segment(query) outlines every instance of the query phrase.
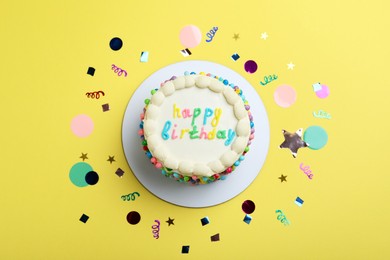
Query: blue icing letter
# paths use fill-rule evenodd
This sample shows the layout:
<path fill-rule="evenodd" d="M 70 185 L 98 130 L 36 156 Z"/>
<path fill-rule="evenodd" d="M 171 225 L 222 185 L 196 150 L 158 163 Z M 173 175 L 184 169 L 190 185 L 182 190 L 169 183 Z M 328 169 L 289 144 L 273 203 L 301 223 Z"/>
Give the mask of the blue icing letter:
<path fill-rule="evenodd" d="M 231 129 L 229 129 L 228 133 L 228 137 L 226 141 L 225 142 L 225 146 L 226 146 L 230 145 L 233 140 L 235 136 L 235 132 Z"/>
<path fill-rule="evenodd" d="M 206 107 L 203 121 L 203 125 L 206 125 L 207 121 L 207 118 L 212 116 L 213 114 L 213 110 L 209 108 L 207 108 Z"/>
<path fill-rule="evenodd" d="M 165 124 L 161 135 L 162 135 L 162 137 L 164 140 L 168 140 L 169 139 L 169 135 L 168 132 L 170 129 L 172 125 L 171 121 L 167 120 Z"/>

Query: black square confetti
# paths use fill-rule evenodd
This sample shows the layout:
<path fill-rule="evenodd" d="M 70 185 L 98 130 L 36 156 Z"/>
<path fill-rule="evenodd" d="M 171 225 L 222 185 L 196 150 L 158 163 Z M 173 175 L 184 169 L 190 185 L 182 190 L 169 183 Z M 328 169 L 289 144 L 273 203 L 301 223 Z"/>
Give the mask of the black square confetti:
<path fill-rule="evenodd" d="M 182 246 L 182 254 L 188 254 L 189 252 L 190 246 Z"/>
<path fill-rule="evenodd" d="M 83 214 L 80 219 L 81 222 L 86 223 L 88 221 L 89 217 L 90 216 L 88 216 L 84 214 Z"/>
<path fill-rule="evenodd" d="M 107 104 L 103 104 L 102 106 L 103 112 L 109 111 L 110 109 L 108 102 Z"/>
<path fill-rule="evenodd" d="M 124 175 L 124 171 L 120 168 L 118 168 L 115 173 L 120 177 L 122 177 Z"/>
<path fill-rule="evenodd" d="M 210 222 L 208 217 L 205 217 L 201 219 L 202 226 L 209 224 Z"/>
<path fill-rule="evenodd" d="M 87 71 L 87 75 L 88 74 L 92 76 L 94 76 L 95 70 L 95 68 L 91 67 L 89 67 Z"/>
<path fill-rule="evenodd" d="M 220 237 L 219 233 L 216 234 L 210 237 L 212 242 L 220 241 Z"/>

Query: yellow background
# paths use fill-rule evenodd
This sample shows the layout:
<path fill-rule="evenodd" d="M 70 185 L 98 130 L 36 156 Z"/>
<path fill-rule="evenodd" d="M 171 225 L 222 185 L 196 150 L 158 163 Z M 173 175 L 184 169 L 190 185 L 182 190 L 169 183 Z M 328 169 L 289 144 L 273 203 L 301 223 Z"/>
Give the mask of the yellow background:
<path fill-rule="evenodd" d="M 389 5 L 387 1 L 312 1 L 173 1 L 72 1 L 3 1 L 0 10 L 1 41 L 0 46 L 1 175 L 0 186 L 0 259 L 308 259 L 390 259 L 390 251 L 388 243 L 390 209 L 389 194 L 388 145 L 390 141 L 388 130 L 389 94 Z M 158 199 L 143 188 L 129 170 L 121 145 L 121 125 L 124 111 L 133 92 L 146 77 L 166 65 L 190 59 L 218 62 L 242 74 L 256 89 L 269 112 L 271 136 L 269 154 L 261 173 L 250 187 L 234 199 L 216 207 L 192 209 L 175 206 Z M 283 140 L 281 128 L 293 132 L 311 125 L 321 125 L 329 135 L 329 143 L 321 150 L 300 149 L 297 159 L 293 159 L 289 151 L 276 148 Z M 81 152 L 89 154 L 87 162 L 99 173 L 100 179 L 97 185 L 79 189 L 69 181 L 69 169 L 80 160 Z M 188 24 L 195 24 L 203 33 L 202 43 L 191 50 L 192 56 L 184 57 L 178 52 L 183 49 L 178 38 L 180 29 Z M 279 108 L 273 100 L 273 91 L 279 84 L 291 84 L 298 93 L 298 101 L 288 109 Z M 69 130 L 72 117 L 82 113 L 91 116 L 95 124 L 94 132 L 87 138 L 78 138 Z M 252 199 L 257 205 L 250 226 L 243 222 L 242 201 Z M 323 100 L 316 97 L 311 86 L 316 81 L 330 86 L 330 96 Z M 133 209 L 141 213 L 141 223 L 133 226 L 126 222 L 126 214 Z M 244 72 L 243 65 L 248 58 L 257 61 L 260 69 L 252 75 Z M 125 42 L 121 50 L 114 52 L 108 47 L 109 40 L 117 35 Z M 87 99 L 84 92 L 103 89 L 107 95 L 97 100 Z M 315 177 L 311 181 L 298 169 L 301 162 L 311 166 Z M 279 79 L 263 88 L 259 83 L 263 76 L 276 73 Z M 129 71 L 129 77 L 117 77 L 110 68 L 113 63 Z M 151 228 L 155 219 L 161 220 L 160 240 L 153 239 Z M 286 228 L 276 218 L 276 209 L 281 209 L 292 223 Z M 322 109 L 333 115 L 331 120 L 313 118 L 312 112 Z M 123 202 L 119 196 L 136 191 L 142 195 L 134 201 Z M 205 43 L 205 34 L 214 26 L 220 27 L 212 42 Z M 150 51 L 149 63 L 138 62 L 141 51 Z M 78 220 L 83 212 L 91 217 L 85 225 Z M 293 202 L 298 195 L 305 201 L 301 209 Z M 199 220 L 207 215 L 212 223 L 202 227 Z M 181 255 L 181 245 L 190 245 L 189 255 Z M 86 74 L 89 65 L 97 69 L 94 78 Z M 210 236 L 220 232 L 221 241 L 211 243 Z M 126 172 L 122 179 L 114 174 L 118 166 Z M 229 57 L 236 51 L 241 57 L 236 63 Z M 108 102 L 112 110 L 103 113 L 101 106 Z M 175 219 L 175 225 L 167 227 L 168 216 Z M 287 182 L 281 183 L 278 177 L 282 174 L 287 175 Z M 265 41 L 260 38 L 262 32 L 267 32 L 270 37 Z M 114 154 L 116 161 L 112 165 L 106 160 Z M 286 70 L 290 61 L 296 65 L 294 70 Z M 241 37 L 236 41 L 232 38 L 235 32 Z"/>

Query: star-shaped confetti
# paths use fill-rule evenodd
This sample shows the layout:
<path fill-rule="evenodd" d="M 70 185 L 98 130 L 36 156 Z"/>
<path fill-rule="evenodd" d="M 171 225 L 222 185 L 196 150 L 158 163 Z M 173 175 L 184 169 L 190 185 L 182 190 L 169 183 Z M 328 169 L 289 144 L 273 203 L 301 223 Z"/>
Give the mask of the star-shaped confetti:
<path fill-rule="evenodd" d="M 282 181 L 280 182 L 285 182 L 283 181 L 287 182 L 286 178 L 288 177 L 286 176 L 283 175 L 283 174 L 279 177 L 278 178 Z"/>
<path fill-rule="evenodd" d="M 239 35 L 240 34 L 234 34 L 233 39 L 238 40 L 240 38 Z"/>
<path fill-rule="evenodd" d="M 303 129 L 301 128 L 294 133 L 290 133 L 287 131 L 286 130 L 282 130 L 285 140 L 284 141 L 279 147 L 280 148 L 289 148 L 294 158 L 296 158 L 299 147 L 300 148 L 309 146 L 309 144 L 308 144 L 302 140 L 302 133 Z"/>
<path fill-rule="evenodd" d="M 266 40 L 268 38 L 268 34 L 265 32 L 264 31 L 261 35 L 261 39 Z"/>
<path fill-rule="evenodd" d="M 173 225 L 174 225 L 174 219 L 172 219 L 169 217 L 170 218 L 166 221 L 168 224 L 168 226 Z"/>
<path fill-rule="evenodd" d="M 78 158 L 81 158 L 84 162 L 84 160 L 88 159 L 87 154 L 87 153 L 84 154 L 83 152 L 82 155 Z"/>
<path fill-rule="evenodd" d="M 295 66 L 295 63 L 294 65 L 291 61 L 288 65 L 287 63 L 287 67 L 289 70 L 293 70 Z"/>
<path fill-rule="evenodd" d="M 109 156 L 108 160 L 106 160 L 110 162 L 111 165 L 113 161 L 114 163 L 115 161 L 114 156 Z"/>

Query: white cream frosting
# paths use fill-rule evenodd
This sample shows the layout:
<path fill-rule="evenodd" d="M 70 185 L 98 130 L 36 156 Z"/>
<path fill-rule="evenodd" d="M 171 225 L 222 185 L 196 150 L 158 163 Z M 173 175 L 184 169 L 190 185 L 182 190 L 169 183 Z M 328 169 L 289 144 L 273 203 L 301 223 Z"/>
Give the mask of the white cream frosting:
<path fill-rule="evenodd" d="M 216 173 L 220 173 L 237 161 L 244 151 L 250 137 L 250 121 L 244 103 L 237 93 L 230 87 L 225 85 L 217 79 L 200 75 L 183 76 L 167 82 L 153 95 L 146 110 L 144 121 L 144 134 L 149 149 L 153 156 L 165 166 L 185 176 L 197 175 L 202 176 L 210 176 Z M 216 137 L 212 140 L 204 139 L 190 139 L 189 134 L 185 133 L 181 137 L 181 129 L 187 128 L 192 130 L 192 117 L 184 118 L 174 118 L 174 105 L 181 110 L 188 109 L 193 114 L 195 108 L 201 108 L 201 114 L 196 119 L 199 135 L 202 127 L 208 134 L 213 128 L 211 124 L 213 115 L 206 119 L 207 124 L 203 125 L 205 109 L 209 108 L 215 112 L 215 108 L 222 108 L 222 113 L 218 123 L 214 128 L 226 131 L 226 136 L 229 130 L 236 132 L 233 140 L 229 145 L 224 144 L 227 139 L 220 139 Z M 167 121 L 171 121 L 171 127 L 169 133 L 170 137 L 165 140 L 161 134 Z M 175 128 L 177 139 L 172 139 L 171 133 Z"/>

